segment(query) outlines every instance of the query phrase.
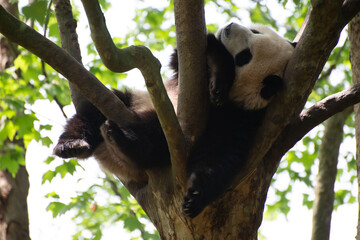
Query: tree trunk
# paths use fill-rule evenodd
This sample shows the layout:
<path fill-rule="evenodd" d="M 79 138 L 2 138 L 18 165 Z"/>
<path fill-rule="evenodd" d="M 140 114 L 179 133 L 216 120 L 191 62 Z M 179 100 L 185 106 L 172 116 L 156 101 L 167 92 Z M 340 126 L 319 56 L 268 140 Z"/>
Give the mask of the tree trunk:
<path fill-rule="evenodd" d="M 271 179 L 266 177 L 264 165 L 260 165 L 244 182 L 228 190 L 224 196 L 205 208 L 201 214 L 192 220 L 186 219 L 181 211 L 181 205 L 183 201 L 183 195 L 177 193 L 173 193 L 161 188 L 142 190 L 141 194 L 135 196 L 159 232 L 162 239 L 181 239 L 192 240 L 199 239 L 250 240 L 257 239 L 258 229 L 262 221 L 263 211 L 268 189 Z M 148 185 L 158 186 L 166 181 L 157 179 L 159 182 Z M 140 195 L 147 196 L 143 199 Z"/>
<path fill-rule="evenodd" d="M 0 171 L 0 240 L 25 240 L 30 239 L 29 234 L 29 226 L 27 204 L 27 198 L 29 186 L 28 174 L 24 166 L 20 166 L 15 178 L 14 179 L 8 171 Z"/>
<path fill-rule="evenodd" d="M 353 79 L 354 84 L 360 83 L 360 14 L 357 14 L 352 20 L 349 25 L 350 52 L 350 58 L 352 67 Z M 358 216 L 357 235 L 355 239 L 360 240 L 360 114 L 360 105 L 356 104 L 354 107 L 355 117 L 355 122 L 356 144 L 356 163 L 357 167 L 358 189 L 358 201 L 359 209 Z"/>
<path fill-rule="evenodd" d="M 316 182 L 315 191 L 315 197 L 313 209 L 312 240 L 322 240 L 329 239 L 330 233 L 331 214 L 332 214 L 334 202 L 334 186 L 336 178 L 338 158 L 340 145 L 343 139 L 343 128 L 347 118 L 352 111 L 352 107 L 343 112 L 336 114 L 325 122 L 325 131 L 319 151 L 319 169 Z"/>
<path fill-rule="evenodd" d="M 28 174 L 25 166 L 20 166 L 15 178 L 6 170 L 0 172 L 0 240 L 25 240 L 30 239 L 29 234 L 29 225 L 27 205 L 27 199 L 29 184 Z M 6 38 L 2 37 L 0 40 L 0 73 L 7 68 L 13 65 L 13 62 L 17 55 L 17 45 L 9 42 Z M 18 17 L 18 7 L 17 3 L 11 3 L 7 0 L 0 0 L 0 5 L 2 6 L 15 16 Z M 19 139 L 14 143 L 23 147 L 23 140 Z M 6 140 L 3 145 L 15 144 L 7 140 Z M 4 154 L 6 152 L 0 152 L 0 154 Z"/>

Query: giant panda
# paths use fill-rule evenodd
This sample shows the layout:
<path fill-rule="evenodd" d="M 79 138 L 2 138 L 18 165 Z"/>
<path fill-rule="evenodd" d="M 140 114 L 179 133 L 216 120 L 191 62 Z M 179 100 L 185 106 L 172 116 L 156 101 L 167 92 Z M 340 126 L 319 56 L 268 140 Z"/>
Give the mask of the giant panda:
<path fill-rule="evenodd" d="M 209 118 L 206 129 L 200 139 L 191 150 L 188 165 L 188 180 L 186 194 L 184 198 L 183 209 L 184 213 L 191 218 L 196 217 L 205 207 L 218 198 L 225 192 L 241 169 L 244 166 L 258 129 L 264 119 L 266 108 L 275 94 L 283 87 L 283 73 L 296 45 L 281 37 L 268 27 L 260 25 L 254 25 L 250 29 L 235 23 L 231 23 L 217 31 L 216 36 L 208 35 L 208 61 L 210 68 L 210 99 L 212 103 Z M 234 73 L 229 74 L 230 69 L 216 62 L 218 53 L 216 52 L 223 47 L 230 57 L 222 63 L 234 69 Z"/>
<path fill-rule="evenodd" d="M 291 55 L 293 48 L 290 43 L 265 26 L 258 25 L 248 29 L 238 24 L 232 23 L 220 29 L 216 35 L 209 33 L 207 37 L 207 57 L 209 88 L 210 111 L 206 129 L 194 146 L 190 153 L 188 168 L 188 183 L 183 205 L 183 210 L 186 216 L 192 218 L 198 215 L 204 208 L 223 194 L 229 186 L 245 162 L 255 134 L 264 117 L 266 107 L 272 98 L 283 86 L 282 77 L 285 66 Z M 166 140 L 155 111 L 147 92 L 127 90 L 123 91 L 114 90 L 115 95 L 120 98 L 128 108 L 136 114 L 138 121 L 127 126 L 119 126 L 108 120 L 89 102 L 83 103 L 79 108 L 77 114 L 68 121 L 54 149 L 54 154 L 63 158 L 75 157 L 81 159 L 87 158 L 93 155 L 97 160 L 103 169 L 114 174 L 123 182 L 134 182 L 146 185 L 148 178 L 144 170 L 149 169 L 170 166 L 170 158 Z M 177 76 L 178 66 L 176 50 L 170 62 L 175 72 L 174 77 L 164 84 L 174 107 L 176 110 L 178 86 Z"/>

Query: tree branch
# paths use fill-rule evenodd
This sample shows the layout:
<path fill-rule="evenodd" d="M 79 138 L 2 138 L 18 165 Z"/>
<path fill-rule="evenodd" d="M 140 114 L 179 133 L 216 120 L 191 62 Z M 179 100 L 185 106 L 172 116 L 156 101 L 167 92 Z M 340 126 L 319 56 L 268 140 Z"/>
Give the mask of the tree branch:
<path fill-rule="evenodd" d="M 206 31 L 204 7 L 204 1 L 182 0 L 174 0 L 174 8 L 176 32 L 179 68 L 179 94 L 178 115 L 180 123 L 189 143 L 192 144 L 200 135 L 203 132 L 208 112 L 208 89 L 206 63 Z"/>
<path fill-rule="evenodd" d="M 337 113 L 344 111 L 345 109 L 354 105 L 360 102 L 360 83 L 359 83 L 346 90 L 344 90 L 338 93 L 331 95 L 315 104 L 310 108 L 302 112 L 299 117 L 295 119 L 288 124 L 279 137 L 274 143 L 271 149 L 265 157 L 267 164 L 269 168 L 277 161 L 306 134 L 312 129 L 324 121 Z M 271 160 L 273 162 L 268 162 Z"/>
<path fill-rule="evenodd" d="M 73 17 L 71 4 L 70 4 L 69 0 L 54 0 L 55 15 L 56 15 L 59 30 L 62 46 L 62 48 L 66 51 L 72 56 L 82 65 L 81 55 L 76 32 L 77 22 Z M 73 103 L 77 112 L 82 102 L 87 101 L 87 99 L 82 96 L 77 88 L 69 81 L 69 87 Z"/>
<path fill-rule="evenodd" d="M 100 56 L 105 65 L 112 71 L 117 72 L 123 72 L 137 67 L 141 72 L 145 80 L 146 86 L 150 95 L 168 143 L 174 175 L 184 187 L 185 179 L 185 169 L 184 164 L 186 157 L 186 153 L 185 140 L 173 107 L 168 96 L 162 81 L 160 73 L 160 62 L 154 57 L 149 49 L 143 46 L 132 46 L 122 49 L 117 48 L 113 42 L 107 29 L 104 16 L 97 0 L 81 0 L 85 9 L 88 18 L 91 31 L 91 35 Z"/>
<path fill-rule="evenodd" d="M 120 125 L 127 125 L 127 124 L 135 121 L 135 117 L 132 112 L 128 110 L 124 104 L 92 74 L 85 69 L 79 62 L 62 49 L 22 22 L 16 19 L 1 6 L 0 7 L 0 32 L 11 41 L 16 43 L 22 46 L 46 62 L 58 72 L 64 76 L 78 88 L 81 94 L 87 98 L 109 119 Z M 107 103 L 112 103 L 111 106 Z"/>

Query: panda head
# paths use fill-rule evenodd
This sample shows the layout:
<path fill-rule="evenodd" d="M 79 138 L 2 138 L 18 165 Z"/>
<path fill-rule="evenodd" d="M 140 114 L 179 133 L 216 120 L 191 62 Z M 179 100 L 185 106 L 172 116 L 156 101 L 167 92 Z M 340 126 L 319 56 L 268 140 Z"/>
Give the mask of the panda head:
<path fill-rule="evenodd" d="M 286 66 L 294 50 L 294 45 L 287 40 L 281 37 L 268 27 L 260 25 L 256 25 L 251 28 L 247 28 L 236 23 L 232 23 L 218 30 L 216 37 L 210 33 L 208 36 L 208 62 L 210 74 L 210 95 L 211 101 L 217 105 L 221 105 L 224 101 L 229 100 L 239 106 L 249 110 L 256 110 L 266 107 L 269 103 L 272 97 L 280 90 L 283 85 L 282 77 Z"/>

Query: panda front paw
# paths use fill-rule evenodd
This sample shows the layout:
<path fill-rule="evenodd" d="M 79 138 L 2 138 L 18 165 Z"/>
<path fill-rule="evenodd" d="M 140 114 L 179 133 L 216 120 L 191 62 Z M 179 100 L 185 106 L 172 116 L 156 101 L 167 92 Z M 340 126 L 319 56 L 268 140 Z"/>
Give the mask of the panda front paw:
<path fill-rule="evenodd" d="M 54 147 L 53 154 L 62 158 L 70 158 L 74 157 L 79 158 L 87 158 L 91 156 L 92 152 L 91 147 L 88 142 L 83 139 L 71 139 L 73 140 L 62 141 L 60 140 L 58 144 Z"/>
<path fill-rule="evenodd" d="M 202 211 L 206 206 L 206 205 L 203 200 L 204 200 L 204 195 L 203 188 L 200 183 L 199 178 L 195 173 L 192 173 L 188 181 L 188 186 L 189 186 L 186 192 L 186 194 L 184 198 L 184 202 L 182 207 L 185 215 L 190 218 L 194 218 L 195 217 L 202 212 Z"/>
<path fill-rule="evenodd" d="M 263 81 L 263 88 L 262 88 L 260 93 L 261 97 L 265 99 L 269 99 L 277 93 L 283 86 L 283 80 L 281 77 L 274 75 L 268 75 Z"/>

